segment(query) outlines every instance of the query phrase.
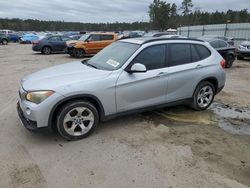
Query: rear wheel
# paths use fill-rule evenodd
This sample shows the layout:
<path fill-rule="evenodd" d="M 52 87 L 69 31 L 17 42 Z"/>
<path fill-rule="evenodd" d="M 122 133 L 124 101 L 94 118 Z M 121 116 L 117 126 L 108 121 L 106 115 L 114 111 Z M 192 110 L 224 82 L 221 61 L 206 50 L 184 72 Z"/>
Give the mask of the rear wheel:
<path fill-rule="evenodd" d="M 3 38 L 2 43 L 3 45 L 7 45 L 8 43 L 8 41 L 4 39 Z"/>
<path fill-rule="evenodd" d="M 198 111 L 205 110 L 211 105 L 214 99 L 215 93 L 215 87 L 210 82 L 204 81 L 205 82 L 201 82 L 197 87 L 193 96 L 193 100 L 191 106 L 193 109 Z"/>
<path fill-rule="evenodd" d="M 47 55 L 51 54 L 51 50 L 52 51 L 50 47 L 46 46 L 44 48 L 43 46 L 42 53 L 46 55 Z"/>
<path fill-rule="evenodd" d="M 226 63 L 225 67 L 227 68 L 231 68 L 233 64 L 233 63 L 235 60 L 234 56 L 230 55 L 226 57 Z"/>
<path fill-rule="evenodd" d="M 78 140 L 86 137 L 90 135 L 94 130 L 97 126 L 99 121 L 99 117 L 98 112 L 94 105 L 86 101 L 73 101 L 71 102 L 66 104 L 61 110 L 57 118 L 57 129 L 61 136 L 66 139 L 69 140 Z"/>

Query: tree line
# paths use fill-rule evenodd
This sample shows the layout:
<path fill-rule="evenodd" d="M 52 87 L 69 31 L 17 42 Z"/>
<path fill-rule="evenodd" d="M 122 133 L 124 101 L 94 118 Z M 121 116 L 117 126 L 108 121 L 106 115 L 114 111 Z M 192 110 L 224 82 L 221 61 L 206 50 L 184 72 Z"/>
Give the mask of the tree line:
<path fill-rule="evenodd" d="M 178 7 L 175 3 L 171 4 L 164 0 L 154 0 L 149 6 L 149 12 L 150 22 L 139 22 L 127 23 L 123 22 L 107 23 L 87 23 L 75 22 L 53 21 L 46 21 L 30 19 L 24 20 L 16 18 L 12 19 L 4 18 L 0 18 L 0 29 L 7 29 L 19 31 L 112 31 L 135 30 L 165 30 L 169 28 L 176 28 L 181 26 L 204 25 L 209 24 L 236 23 L 241 23 L 250 22 L 250 14 L 247 9 L 242 10 L 238 11 L 229 10 L 225 12 L 211 12 L 201 11 L 200 8 L 194 6 L 191 0 L 183 0 L 182 4 Z"/>

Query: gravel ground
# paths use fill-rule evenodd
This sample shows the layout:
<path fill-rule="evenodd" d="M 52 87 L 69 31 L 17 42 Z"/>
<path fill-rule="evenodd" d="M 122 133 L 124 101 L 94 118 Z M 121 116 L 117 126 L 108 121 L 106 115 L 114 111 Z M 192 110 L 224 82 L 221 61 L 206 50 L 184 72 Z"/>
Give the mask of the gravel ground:
<path fill-rule="evenodd" d="M 185 107 L 178 107 L 149 112 L 137 115 L 127 116 L 101 124 L 96 132 L 89 138 L 75 142 L 68 142 L 62 139 L 55 133 L 29 133 L 20 123 L 16 111 L 16 104 L 21 78 L 33 72 L 53 65 L 66 63 L 75 60 L 64 54 L 55 54 L 47 56 L 33 53 L 30 45 L 11 44 L 7 46 L 0 46 L 0 107 L 0 178 L 0 187 L 20 187 L 24 188 L 35 187 L 128 187 L 171 188 L 180 187 L 187 188 L 204 187 L 241 188 L 250 186 L 250 110 L 250 81 L 250 61 L 237 61 L 232 69 L 227 70 L 227 83 L 225 89 L 216 97 L 216 101 L 210 109 L 204 112 L 195 112 Z"/>

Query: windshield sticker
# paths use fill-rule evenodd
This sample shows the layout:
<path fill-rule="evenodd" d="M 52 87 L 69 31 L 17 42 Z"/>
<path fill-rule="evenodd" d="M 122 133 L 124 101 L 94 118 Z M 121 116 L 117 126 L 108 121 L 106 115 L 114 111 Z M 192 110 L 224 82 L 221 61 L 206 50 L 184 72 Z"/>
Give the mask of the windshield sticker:
<path fill-rule="evenodd" d="M 117 67 L 118 67 L 120 63 L 114 60 L 110 59 L 106 62 L 106 63 L 116 68 Z"/>

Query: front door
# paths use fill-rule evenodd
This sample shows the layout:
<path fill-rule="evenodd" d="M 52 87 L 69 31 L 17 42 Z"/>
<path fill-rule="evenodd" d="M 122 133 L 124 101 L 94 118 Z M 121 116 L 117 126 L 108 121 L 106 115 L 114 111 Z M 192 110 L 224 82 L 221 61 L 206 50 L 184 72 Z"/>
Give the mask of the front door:
<path fill-rule="evenodd" d="M 144 73 L 129 73 L 125 71 L 122 72 L 118 79 L 116 87 L 116 94 L 117 112 L 121 112 L 138 109 L 142 108 L 161 104 L 166 102 L 166 97 L 167 83 L 168 75 L 167 77 L 168 69 L 166 66 L 165 56 L 166 52 L 166 45 L 155 45 L 157 46 L 152 46 L 145 49 L 134 59 L 130 65 L 137 63 L 140 63 L 145 65 L 148 71 Z"/>

